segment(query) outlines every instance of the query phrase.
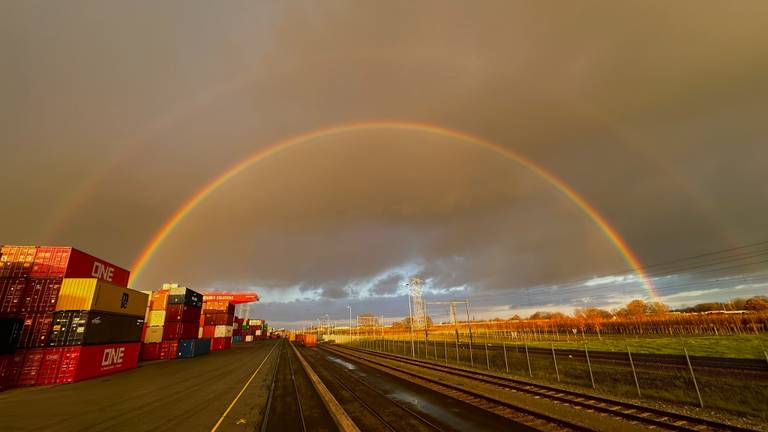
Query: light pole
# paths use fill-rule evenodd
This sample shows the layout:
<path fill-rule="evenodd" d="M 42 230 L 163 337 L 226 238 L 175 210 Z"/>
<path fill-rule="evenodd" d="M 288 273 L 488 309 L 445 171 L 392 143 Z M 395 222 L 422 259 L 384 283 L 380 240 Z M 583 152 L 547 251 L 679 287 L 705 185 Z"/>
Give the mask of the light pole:
<path fill-rule="evenodd" d="M 349 343 L 351 346 L 352 342 L 352 322 L 351 320 L 352 316 L 351 305 L 347 305 L 347 309 L 349 310 L 349 333 L 348 331 L 349 337 Z"/>

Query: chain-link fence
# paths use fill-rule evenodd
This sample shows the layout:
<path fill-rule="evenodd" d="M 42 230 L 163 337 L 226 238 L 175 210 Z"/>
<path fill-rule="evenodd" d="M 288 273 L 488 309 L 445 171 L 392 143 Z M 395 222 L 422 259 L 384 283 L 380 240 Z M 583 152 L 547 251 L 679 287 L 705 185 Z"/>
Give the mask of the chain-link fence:
<path fill-rule="evenodd" d="M 461 326 L 440 326 L 418 329 L 387 327 L 353 329 L 352 335 L 337 335 L 338 341 L 367 349 L 456 366 L 472 368 L 548 383 L 564 385 L 630 399 L 663 401 L 723 410 L 768 420 L 768 333 L 756 327 L 747 332 L 734 330 L 689 334 L 683 329 L 666 334 L 616 333 L 599 332 L 576 328 L 569 331 L 530 328 L 523 330 L 498 329 L 491 326 L 465 325 Z M 328 335 L 326 339 L 334 339 L 334 335 Z"/>

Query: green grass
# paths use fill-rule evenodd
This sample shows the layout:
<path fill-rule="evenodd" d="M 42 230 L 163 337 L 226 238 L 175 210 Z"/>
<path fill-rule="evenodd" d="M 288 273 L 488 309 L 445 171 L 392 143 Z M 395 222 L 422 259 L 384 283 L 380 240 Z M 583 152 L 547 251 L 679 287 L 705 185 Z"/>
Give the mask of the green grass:
<path fill-rule="evenodd" d="M 548 339 L 541 341 L 531 340 L 527 341 L 529 347 L 550 348 L 554 344 L 555 349 L 572 349 L 583 350 L 586 339 L 589 351 L 626 352 L 628 347 L 634 353 L 683 355 L 683 340 L 690 356 L 697 356 L 736 358 L 765 359 L 768 351 L 768 333 L 746 335 L 706 336 L 667 337 L 661 336 L 630 337 L 606 336 L 600 338 L 590 334 L 585 340 L 579 334 L 578 337 L 559 335 L 559 340 Z M 488 337 L 488 343 L 495 345 L 505 342 L 512 347 L 516 345 L 523 347 L 523 339 Z M 441 332 L 430 332 L 430 339 L 453 341 L 455 337 L 453 333 Z M 486 339 L 484 334 L 480 333 L 474 335 L 473 339 L 476 344 L 482 344 Z M 461 334 L 461 341 L 466 343 L 469 339 L 467 334 Z"/>
<path fill-rule="evenodd" d="M 761 359 L 765 358 L 764 350 L 768 348 L 768 335 L 762 334 L 760 335 L 723 336 L 708 336 L 688 337 L 684 339 L 685 346 L 690 356 L 700 356 L 734 358 L 746 358 Z M 662 354 L 670 354 L 683 355 L 683 339 L 676 337 L 623 338 L 605 337 L 601 339 L 589 337 L 588 342 L 588 348 L 593 351 L 626 352 L 628 346 L 633 353 Z M 556 349 L 583 349 L 584 341 L 580 339 L 569 342 L 530 342 L 529 346 L 550 348 L 553 343 Z"/>

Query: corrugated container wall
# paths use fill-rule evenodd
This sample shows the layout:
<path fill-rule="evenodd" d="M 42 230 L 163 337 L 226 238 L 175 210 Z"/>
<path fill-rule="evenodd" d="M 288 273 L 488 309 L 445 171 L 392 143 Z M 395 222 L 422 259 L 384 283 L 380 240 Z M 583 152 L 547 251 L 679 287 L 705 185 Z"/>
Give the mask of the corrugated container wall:
<path fill-rule="evenodd" d="M 94 278 L 64 278 L 55 308 L 59 311 L 66 310 L 94 310 L 124 314 L 134 316 L 145 316 L 149 296 L 142 292 L 104 282 Z"/>

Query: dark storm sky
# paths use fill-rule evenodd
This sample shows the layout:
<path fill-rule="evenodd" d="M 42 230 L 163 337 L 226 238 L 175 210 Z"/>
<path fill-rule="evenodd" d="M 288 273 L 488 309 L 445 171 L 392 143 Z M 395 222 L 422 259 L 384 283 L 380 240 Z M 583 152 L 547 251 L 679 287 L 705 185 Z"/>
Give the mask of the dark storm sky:
<path fill-rule="evenodd" d="M 396 120 L 445 126 L 488 139 L 532 159 L 566 181 L 602 212 L 644 262 L 657 262 L 767 239 L 768 83 L 768 6 L 763 2 L 341 2 L 43 2 L 0 2 L 0 117 L 1 243 L 71 244 L 128 267 L 153 234 L 183 201 L 216 175 L 249 154 L 280 139 L 334 124 L 374 120 Z M 295 322 L 322 309 L 344 317 L 347 302 L 398 316 L 402 278 L 416 273 L 430 279 L 435 296 L 453 296 L 452 288 L 463 287 L 459 295 L 507 294 L 487 303 L 496 311 L 508 309 L 524 287 L 553 285 L 624 269 L 626 264 L 587 217 L 541 179 L 509 161 L 466 143 L 418 133 L 380 131 L 354 133 L 301 145 L 257 165 L 231 181 L 192 212 L 164 244 L 137 283 L 145 290 L 171 279 L 198 289 L 257 289 L 275 303 L 273 321 Z M 548 298 L 530 301 L 531 306 L 567 304 L 596 295 L 555 290 Z"/>

